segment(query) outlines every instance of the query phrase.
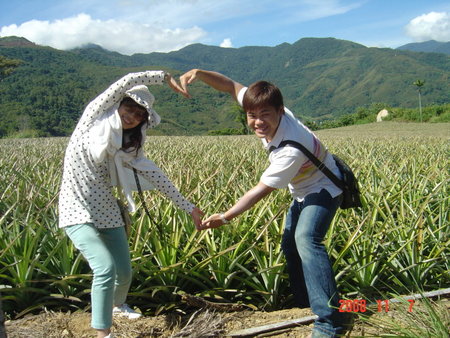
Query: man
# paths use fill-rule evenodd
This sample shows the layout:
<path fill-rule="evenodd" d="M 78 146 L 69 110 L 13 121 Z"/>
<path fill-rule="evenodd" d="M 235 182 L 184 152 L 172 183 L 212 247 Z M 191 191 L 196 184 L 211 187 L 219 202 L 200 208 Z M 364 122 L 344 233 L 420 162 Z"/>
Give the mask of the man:
<path fill-rule="evenodd" d="M 314 166 L 300 150 L 290 146 L 278 147 L 282 141 L 289 140 L 301 143 L 317 157 L 337 176 L 341 176 L 332 156 L 311 131 L 295 118 L 291 111 L 285 108 L 280 90 L 272 84 L 264 81 L 259 81 L 247 87 L 219 73 L 197 69 L 192 69 L 180 77 L 181 86 L 187 94 L 187 86 L 196 80 L 200 80 L 217 90 L 228 93 L 243 106 L 246 113 L 248 125 L 262 141 L 265 148 L 272 151 L 269 156 L 270 164 L 262 175 L 258 184 L 252 188 L 228 210 L 222 213 L 214 214 L 204 220 L 198 230 L 220 227 L 250 208 L 263 198 L 276 189 L 288 187 L 293 197 L 293 202 L 288 213 L 282 242 L 282 246 L 286 259 L 292 289 L 298 305 L 302 307 L 311 306 L 313 312 L 318 316 L 311 337 L 334 337 L 342 333 L 341 319 L 337 310 L 339 301 L 333 270 L 326 249 L 322 242 L 332 220 L 342 200 L 342 191 Z"/>

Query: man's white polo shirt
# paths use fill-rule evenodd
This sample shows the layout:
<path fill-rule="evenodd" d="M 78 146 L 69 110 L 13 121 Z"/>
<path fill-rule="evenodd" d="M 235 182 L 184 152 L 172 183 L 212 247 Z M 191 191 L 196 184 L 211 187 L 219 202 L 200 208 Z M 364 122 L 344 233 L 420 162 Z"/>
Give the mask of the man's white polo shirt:
<path fill-rule="evenodd" d="M 269 156 L 270 165 L 264 172 L 261 177 L 260 182 L 268 186 L 278 189 L 288 187 L 293 197 L 300 201 L 308 194 L 319 192 L 325 188 L 333 198 L 337 196 L 343 191 L 337 187 L 298 149 L 288 145 L 272 151 Z M 276 149 L 282 141 L 287 140 L 295 141 L 302 144 L 324 163 L 331 171 L 339 177 L 341 176 L 333 158 L 326 148 L 313 133 L 294 116 L 292 112 L 285 108 L 285 112 L 282 117 L 277 130 L 271 142 L 267 142 L 264 138 L 261 139 L 266 150 L 270 149 L 273 145 Z M 247 88 L 243 88 L 239 93 L 238 97 L 238 101 L 242 106 L 242 99 Z"/>

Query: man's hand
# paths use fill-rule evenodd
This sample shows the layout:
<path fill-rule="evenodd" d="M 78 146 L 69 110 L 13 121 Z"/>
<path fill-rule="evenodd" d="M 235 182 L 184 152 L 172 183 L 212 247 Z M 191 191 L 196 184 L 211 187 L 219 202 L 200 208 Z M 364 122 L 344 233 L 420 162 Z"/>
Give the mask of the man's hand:
<path fill-rule="evenodd" d="M 183 74 L 180 78 L 180 84 L 184 92 L 190 96 L 188 91 L 187 86 L 193 83 L 194 81 L 199 80 L 203 82 L 213 88 L 221 92 L 229 93 L 236 101 L 237 96 L 239 92 L 244 86 L 237 82 L 218 72 L 210 71 L 199 69 L 192 69 Z"/>
<path fill-rule="evenodd" d="M 197 227 L 197 230 L 203 230 L 213 228 L 217 228 L 223 225 L 224 223 L 220 215 L 221 214 L 214 214 L 209 217 L 201 222 L 201 225 Z"/>
<path fill-rule="evenodd" d="M 183 74 L 180 78 L 180 84 L 182 88 L 182 89 L 188 96 L 186 97 L 191 97 L 191 95 L 189 93 L 187 86 L 192 83 L 197 79 L 197 73 L 198 69 L 193 69 Z"/>
<path fill-rule="evenodd" d="M 168 85 L 176 92 L 180 93 L 187 98 L 190 98 L 190 96 L 188 92 L 183 87 L 178 84 L 176 80 L 172 77 L 170 73 L 165 73 L 165 77 L 164 78 Z"/>

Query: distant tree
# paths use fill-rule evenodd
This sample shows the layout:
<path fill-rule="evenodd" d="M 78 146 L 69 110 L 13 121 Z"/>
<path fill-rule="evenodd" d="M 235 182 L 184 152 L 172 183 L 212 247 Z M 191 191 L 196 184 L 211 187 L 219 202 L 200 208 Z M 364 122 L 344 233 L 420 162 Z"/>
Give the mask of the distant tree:
<path fill-rule="evenodd" d="M 242 107 L 240 105 L 236 104 L 235 103 L 232 110 L 235 115 L 235 117 L 234 121 L 239 123 L 240 124 L 242 128 L 241 130 L 241 134 L 249 135 L 249 130 L 248 128 L 246 114 Z"/>
<path fill-rule="evenodd" d="M 318 126 L 317 122 L 309 120 L 307 120 L 304 122 L 304 126 L 305 125 L 310 129 L 314 131 L 319 129 L 319 124 Z"/>
<path fill-rule="evenodd" d="M 426 82 L 418 79 L 413 84 L 418 87 L 419 101 L 419 106 L 420 122 L 422 122 L 422 113 L 421 96 L 421 88 L 425 83 Z"/>
<path fill-rule="evenodd" d="M 13 59 L 9 59 L 1 55 L 0 56 L 0 80 L 1 80 L 11 73 L 16 67 L 20 65 L 21 61 Z"/>

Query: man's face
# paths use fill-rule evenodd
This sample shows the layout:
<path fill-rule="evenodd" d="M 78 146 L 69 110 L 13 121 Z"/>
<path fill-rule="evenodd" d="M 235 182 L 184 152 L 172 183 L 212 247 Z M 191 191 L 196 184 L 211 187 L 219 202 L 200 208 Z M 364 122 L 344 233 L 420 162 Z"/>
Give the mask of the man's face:
<path fill-rule="evenodd" d="M 277 130 L 282 115 L 284 111 L 283 107 L 277 109 L 271 106 L 266 106 L 261 108 L 257 108 L 255 111 L 251 111 L 247 112 L 247 123 L 250 128 L 255 132 L 256 136 L 260 138 L 265 138 L 269 142 L 272 140 Z"/>

